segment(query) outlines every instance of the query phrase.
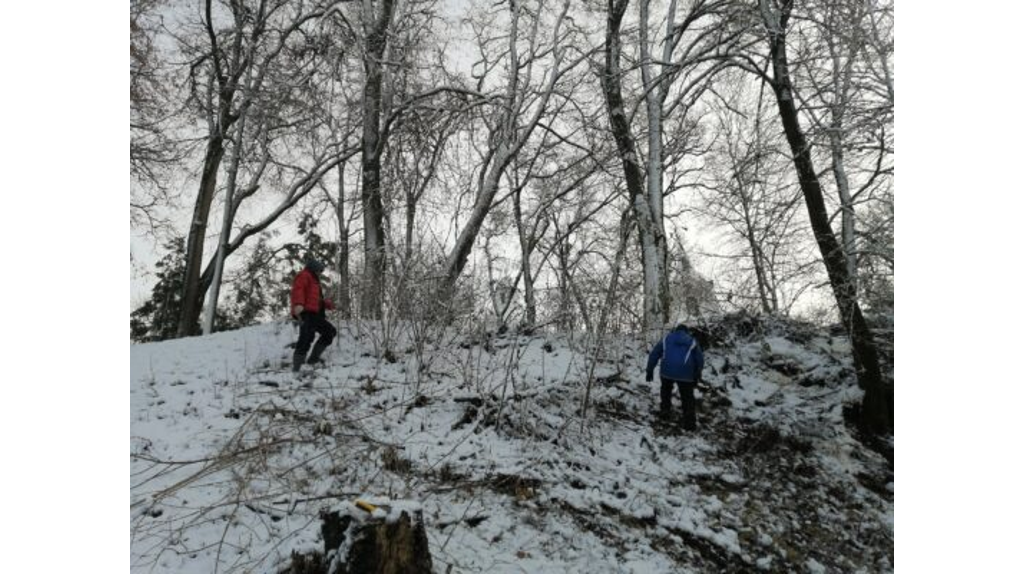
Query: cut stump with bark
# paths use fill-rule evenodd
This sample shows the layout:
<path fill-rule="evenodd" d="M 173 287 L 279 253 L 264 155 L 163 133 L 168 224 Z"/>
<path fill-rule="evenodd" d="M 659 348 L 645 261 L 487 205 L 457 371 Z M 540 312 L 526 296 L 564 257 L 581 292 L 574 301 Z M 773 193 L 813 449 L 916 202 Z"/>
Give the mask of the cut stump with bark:
<path fill-rule="evenodd" d="M 421 510 L 417 504 L 394 503 L 377 505 L 370 513 L 354 506 L 321 513 L 321 530 L 324 543 L 324 553 L 293 554 L 291 566 L 281 574 L 318 574 L 330 572 L 340 574 L 428 574 L 432 572 L 432 561 Z"/>

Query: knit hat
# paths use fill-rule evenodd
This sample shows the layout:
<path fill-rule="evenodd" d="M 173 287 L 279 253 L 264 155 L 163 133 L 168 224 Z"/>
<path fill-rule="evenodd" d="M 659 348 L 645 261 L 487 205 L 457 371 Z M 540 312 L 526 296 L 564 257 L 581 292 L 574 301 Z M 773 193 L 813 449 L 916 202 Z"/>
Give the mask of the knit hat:
<path fill-rule="evenodd" d="M 313 258 L 309 258 L 306 262 L 306 267 L 315 273 L 319 274 L 325 269 L 325 265 L 317 259 Z"/>

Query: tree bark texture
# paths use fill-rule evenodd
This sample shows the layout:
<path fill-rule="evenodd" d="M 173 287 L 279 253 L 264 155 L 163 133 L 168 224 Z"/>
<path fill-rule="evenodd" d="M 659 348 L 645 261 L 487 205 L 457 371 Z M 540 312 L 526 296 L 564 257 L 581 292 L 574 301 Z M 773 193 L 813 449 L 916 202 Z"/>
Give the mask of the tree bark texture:
<path fill-rule="evenodd" d="M 656 225 L 644 185 L 644 171 L 641 167 L 622 97 L 620 60 L 621 56 L 621 25 L 629 0 L 609 0 L 605 48 L 605 63 L 601 79 L 612 131 L 623 167 L 630 203 L 633 208 L 640 238 L 644 278 L 644 324 L 648 331 L 659 330 L 668 319 L 668 310 L 661 291 L 663 268 L 663 259 L 659 256 Z"/>
<path fill-rule="evenodd" d="M 822 255 L 840 314 L 841 320 L 851 338 L 854 362 L 859 385 L 865 391 L 860 416 L 861 429 L 872 434 L 891 433 L 893 426 L 893 408 L 891 391 L 883 384 L 877 349 L 857 301 L 842 249 L 831 228 L 820 182 L 812 160 L 810 145 L 800 125 L 789 68 L 786 47 L 786 28 L 792 7 L 792 0 L 783 0 L 777 13 L 768 5 L 768 0 L 761 0 L 762 15 L 766 23 L 774 77 L 772 83 L 785 133 L 791 152 L 817 244 Z"/>
<path fill-rule="evenodd" d="M 361 520 L 339 512 L 327 512 L 322 514 L 321 532 L 324 543 L 324 551 L 322 555 L 317 552 L 309 554 L 293 554 L 292 563 L 285 574 L 432 574 L 433 566 L 428 541 L 421 511 L 414 512 L 412 517 L 407 511 L 403 511 L 395 521 L 385 518 L 369 518 Z M 347 548 L 345 555 L 339 554 Z"/>
<path fill-rule="evenodd" d="M 520 262 L 524 285 L 525 316 L 524 321 L 526 326 L 531 327 L 536 324 L 536 305 L 534 289 L 534 280 L 530 260 L 536 241 L 536 233 L 528 234 L 523 216 L 521 194 L 522 187 L 517 187 L 513 196 L 513 212 L 519 240 L 521 258 Z M 536 226 L 531 226 L 531 230 L 535 230 Z"/>
<path fill-rule="evenodd" d="M 382 316 L 384 278 L 386 265 L 385 250 L 384 212 L 381 185 L 381 157 L 385 142 L 382 136 L 381 116 L 384 70 L 383 60 L 387 47 L 388 33 L 397 0 L 382 0 L 379 16 L 372 8 L 372 1 L 363 0 L 364 17 L 372 20 L 366 28 L 366 53 L 364 57 L 365 84 L 363 95 L 362 168 L 362 198 L 364 231 L 364 282 L 362 292 L 362 312 L 367 318 L 378 319 Z"/>
<path fill-rule="evenodd" d="M 217 134 L 209 139 L 204 159 L 204 166 L 201 178 L 198 197 L 195 206 L 186 247 L 186 267 L 181 316 L 178 327 L 178 337 L 198 334 L 202 295 L 201 291 L 200 278 L 203 266 L 203 252 L 208 221 L 212 203 L 216 190 L 218 172 L 225 153 L 223 135 Z"/>

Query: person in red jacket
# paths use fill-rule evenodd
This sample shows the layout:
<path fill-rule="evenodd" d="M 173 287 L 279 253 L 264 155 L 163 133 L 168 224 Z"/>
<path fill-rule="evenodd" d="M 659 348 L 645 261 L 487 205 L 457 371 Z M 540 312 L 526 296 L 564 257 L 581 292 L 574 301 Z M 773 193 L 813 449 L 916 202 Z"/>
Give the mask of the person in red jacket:
<path fill-rule="evenodd" d="M 292 317 L 300 321 L 300 332 L 293 356 L 292 371 L 299 371 L 303 363 L 313 364 L 321 362 L 322 353 L 332 342 L 337 332 L 336 328 L 326 319 L 326 310 L 335 308 L 330 300 L 323 297 L 320 281 L 320 277 L 325 267 L 321 262 L 315 259 L 308 259 L 304 269 L 293 280 L 290 299 Z M 313 339 L 319 333 L 319 338 L 313 346 Z M 307 359 L 306 355 L 312 345 L 312 349 Z"/>

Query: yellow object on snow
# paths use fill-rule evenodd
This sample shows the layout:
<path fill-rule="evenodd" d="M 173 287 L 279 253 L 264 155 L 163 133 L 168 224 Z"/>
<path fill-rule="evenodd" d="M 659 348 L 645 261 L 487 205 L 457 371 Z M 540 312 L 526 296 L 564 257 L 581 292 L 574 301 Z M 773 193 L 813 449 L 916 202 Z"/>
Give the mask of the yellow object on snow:
<path fill-rule="evenodd" d="M 355 505 L 359 508 L 369 513 L 373 513 L 378 507 L 368 502 L 361 500 L 356 500 Z"/>

